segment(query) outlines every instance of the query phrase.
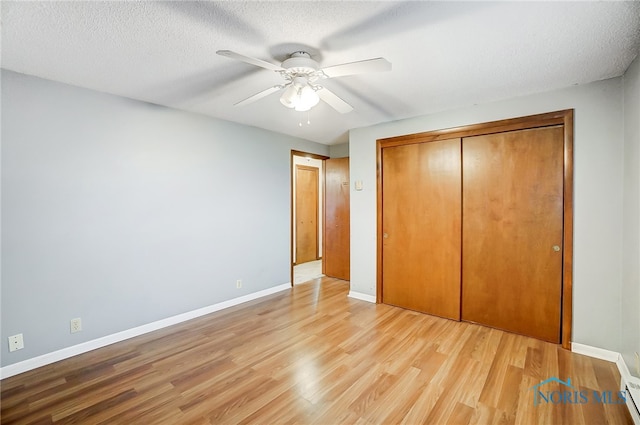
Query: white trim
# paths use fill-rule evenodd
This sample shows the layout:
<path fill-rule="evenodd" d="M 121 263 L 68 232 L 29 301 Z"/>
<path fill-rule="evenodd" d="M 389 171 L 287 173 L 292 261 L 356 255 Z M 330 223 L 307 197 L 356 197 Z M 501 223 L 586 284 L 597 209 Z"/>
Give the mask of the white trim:
<path fill-rule="evenodd" d="M 0 380 L 40 367 L 90 351 L 115 343 L 189 320 L 224 309 L 292 288 L 290 282 L 270 288 L 198 309 L 177 315 L 96 339 L 32 358 L 0 368 Z"/>
<path fill-rule="evenodd" d="M 635 403 L 636 407 L 640 405 L 640 390 L 636 389 L 640 387 L 640 378 L 637 378 L 631 375 L 625 362 L 621 354 L 619 355 L 616 364 L 621 375 L 620 390 L 624 390 L 628 385 L 630 389 L 627 393 L 628 396 L 627 401 L 627 406 L 635 425 L 640 425 L 640 417 L 632 403 Z"/>
<path fill-rule="evenodd" d="M 616 364 L 618 368 L 620 374 L 623 379 L 627 379 L 626 378 L 631 376 L 627 366 L 621 354 L 620 356 L 619 354 Z"/>
<path fill-rule="evenodd" d="M 572 342 L 571 347 L 571 351 L 578 354 L 581 354 L 615 363 L 619 357 L 619 353 L 604 349 L 587 345 Z"/>
<path fill-rule="evenodd" d="M 361 293 L 353 291 L 349 291 L 348 296 L 348 297 L 372 303 L 376 303 L 376 297 L 371 295 Z"/>

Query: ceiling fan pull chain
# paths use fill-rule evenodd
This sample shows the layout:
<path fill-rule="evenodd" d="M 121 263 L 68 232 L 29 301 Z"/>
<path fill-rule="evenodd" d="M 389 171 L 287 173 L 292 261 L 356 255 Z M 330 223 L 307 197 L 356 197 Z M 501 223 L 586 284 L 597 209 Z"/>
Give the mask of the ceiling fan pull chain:
<path fill-rule="evenodd" d="M 307 113 L 307 125 L 310 125 L 311 124 L 310 117 L 310 111 L 306 111 Z M 299 123 L 299 127 L 302 127 L 303 123 L 302 125 L 302 121 L 300 118 Z"/>

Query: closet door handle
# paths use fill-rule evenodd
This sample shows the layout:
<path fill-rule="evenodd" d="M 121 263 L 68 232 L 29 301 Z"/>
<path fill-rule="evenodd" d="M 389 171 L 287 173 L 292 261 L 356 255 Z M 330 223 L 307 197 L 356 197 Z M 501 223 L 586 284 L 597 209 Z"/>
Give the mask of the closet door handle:
<path fill-rule="evenodd" d="M 560 250 L 560 246 L 556 245 L 555 246 L 554 244 L 553 249 L 555 252 L 559 252 Z"/>
<path fill-rule="evenodd" d="M 388 239 L 389 236 L 388 233 L 383 233 L 383 237 L 384 239 Z"/>

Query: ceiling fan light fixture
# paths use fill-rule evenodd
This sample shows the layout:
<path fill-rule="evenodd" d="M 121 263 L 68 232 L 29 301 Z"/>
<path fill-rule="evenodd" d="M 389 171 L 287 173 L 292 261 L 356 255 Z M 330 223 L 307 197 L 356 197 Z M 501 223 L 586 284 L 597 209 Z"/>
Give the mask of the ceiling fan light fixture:
<path fill-rule="evenodd" d="M 295 108 L 296 104 L 296 99 L 298 95 L 298 88 L 292 84 L 289 85 L 280 98 L 280 102 L 287 108 Z"/>
<path fill-rule="evenodd" d="M 284 106 L 301 112 L 308 111 L 319 103 L 320 98 L 316 91 L 304 77 L 296 77 L 286 89 L 280 98 L 280 101 Z"/>
<path fill-rule="evenodd" d="M 311 86 L 307 85 L 300 89 L 296 101 L 295 110 L 303 112 L 309 110 L 318 104 L 320 99 L 318 94 L 316 92 Z"/>
<path fill-rule="evenodd" d="M 263 90 L 235 104 L 235 106 L 243 106 L 263 98 L 277 91 L 285 89 L 279 101 L 286 107 L 298 111 L 308 111 L 322 100 L 338 112 L 344 114 L 352 111 L 353 107 L 331 91 L 325 87 L 318 85 L 319 81 L 325 79 L 360 74 L 370 72 L 391 71 L 391 64 L 385 58 L 375 58 L 354 62 L 335 65 L 323 68 L 311 56 L 307 51 L 295 51 L 279 66 L 263 60 L 247 56 L 228 50 L 218 50 L 217 54 L 276 72 L 284 79 L 285 83 Z"/>

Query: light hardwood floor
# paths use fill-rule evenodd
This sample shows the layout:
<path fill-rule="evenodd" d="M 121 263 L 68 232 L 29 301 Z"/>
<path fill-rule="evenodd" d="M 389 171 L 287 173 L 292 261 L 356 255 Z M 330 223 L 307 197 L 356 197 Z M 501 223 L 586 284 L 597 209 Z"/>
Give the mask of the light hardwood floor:
<path fill-rule="evenodd" d="M 386 305 L 376 305 L 346 297 L 349 283 L 325 277 L 318 282 L 299 285 L 284 292 L 106 347 L 1 381 L 1 424 L 55 423 L 114 424 L 480 424 L 632 424 L 625 405 L 589 403 L 577 404 L 533 404 L 533 386 L 550 377 L 570 378 L 575 391 L 618 391 L 619 375 L 614 364 L 567 352 L 557 345 L 472 324 L 446 320 Z M 563 391 L 556 382 L 544 386 L 545 391 Z"/>

